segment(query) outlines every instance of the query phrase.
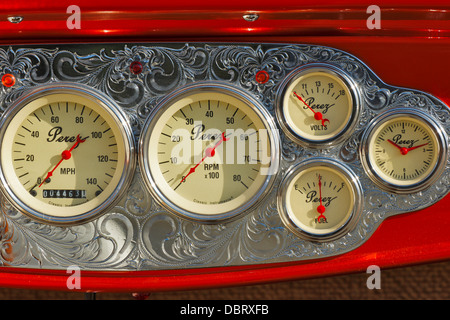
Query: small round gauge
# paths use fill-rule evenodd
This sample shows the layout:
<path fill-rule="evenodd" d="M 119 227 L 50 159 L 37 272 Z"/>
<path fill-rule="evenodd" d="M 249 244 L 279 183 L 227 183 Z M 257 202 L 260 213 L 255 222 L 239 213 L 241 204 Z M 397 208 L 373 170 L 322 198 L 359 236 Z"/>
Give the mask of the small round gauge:
<path fill-rule="evenodd" d="M 308 240 L 327 241 L 334 239 L 351 230 L 358 219 L 361 209 L 362 190 L 357 178 L 350 170 L 332 160 L 326 159 L 313 159 L 300 164 L 290 170 L 281 184 L 278 195 L 278 205 L 282 220 L 289 229 L 301 237 Z"/>
<path fill-rule="evenodd" d="M 352 80 L 345 72 L 330 65 L 312 64 L 300 68 L 291 73 L 281 85 L 278 94 L 277 116 L 284 131 L 291 139 L 311 147 L 323 147 L 339 141 L 349 135 L 359 112 L 360 104 L 360 99 L 357 88 Z"/>
<path fill-rule="evenodd" d="M 162 205 L 171 211 L 184 217 L 206 222 L 232 218 L 254 205 L 269 188 L 273 181 L 279 161 L 279 137 L 271 117 L 259 103 L 241 91 L 225 85 L 208 83 L 199 83 L 176 91 L 158 106 L 145 124 L 140 143 L 140 161 L 149 190 L 153 192 Z"/>
<path fill-rule="evenodd" d="M 380 186 L 395 193 L 409 193 L 422 190 L 430 185 L 441 172 L 444 163 L 443 158 L 447 153 L 447 140 L 442 129 L 432 118 L 420 111 L 398 109 L 382 115 L 371 123 L 362 139 L 361 158 L 370 178 Z"/>
<path fill-rule="evenodd" d="M 45 223 L 64 224 L 72 224 L 84 222 L 95 217 L 113 205 L 131 179 L 134 166 L 134 143 L 131 129 L 125 116 L 115 104 L 106 97 L 84 86 L 68 84 L 41 86 L 15 102 L 5 113 L 1 121 L 0 141 L 1 189 L 11 202 L 22 212 Z"/>

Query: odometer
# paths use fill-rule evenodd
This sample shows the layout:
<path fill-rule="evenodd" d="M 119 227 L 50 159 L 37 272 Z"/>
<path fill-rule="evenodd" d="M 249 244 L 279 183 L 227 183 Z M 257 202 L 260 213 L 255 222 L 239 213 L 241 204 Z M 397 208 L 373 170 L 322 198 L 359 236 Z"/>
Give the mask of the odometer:
<path fill-rule="evenodd" d="M 44 189 L 42 192 L 43 198 L 60 198 L 77 199 L 86 198 L 86 190 L 56 190 L 52 189 L 48 190 Z"/>

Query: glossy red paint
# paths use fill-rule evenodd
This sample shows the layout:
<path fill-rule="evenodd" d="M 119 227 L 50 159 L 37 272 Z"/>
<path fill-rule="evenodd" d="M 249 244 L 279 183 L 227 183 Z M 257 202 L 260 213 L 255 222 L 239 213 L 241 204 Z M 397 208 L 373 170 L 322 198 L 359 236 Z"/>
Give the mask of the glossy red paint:
<path fill-rule="evenodd" d="M 191 41 L 200 37 L 208 37 L 218 41 L 221 37 L 239 36 L 251 38 L 256 36 L 275 37 L 273 41 L 282 36 L 333 36 L 356 35 L 387 36 L 423 36 L 441 37 L 450 35 L 450 15 L 448 2 L 440 0 L 424 2 L 398 1 L 377 1 L 377 5 L 382 9 L 383 25 L 380 30 L 368 30 L 366 26 L 367 8 L 373 2 L 349 0 L 343 2 L 303 0 L 299 1 L 286 0 L 281 3 L 270 1 L 237 1 L 218 2 L 199 0 L 186 2 L 178 0 L 167 3 L 141 0 L 133 1 L 132 5 L 117 1 L 92 1 L 80 0 L 76 2 L 81 12 L 81 29 L 67 29 L 67 20 L 71 13 L 66 11 L 73 1 L 17 1 L 13 3 L 5 2 L 0 5 L 0 26 L 1 42 L 5 44 L 24 43 L 86 41 L 109 41 L 113 40 L 130 41 L 137 39 L 148 41 L 157 40 L 172 41 L 170 40 Z M 243 14 L 257 13 L 260 17 L 254 22 L 243 20 Z M 17 16 L 23 17 L 22 22 L 16 24 L 9 22 L 6 18 Z"/>
<path fill-rule="evenodd" d="M 373 1 L 352 1 L 336 4 L 331 1 L 285 1 L 281 4 L 261 1 L 242 2 L 235 0 L 218 4 L 196 0 L 188 3 L 179 1 L 159 5 L 144 1 L 134 1 L 132 6 L 124 2 L 114 1 L 77 1 L 82 11 L 81 30 L 66 29 L 67 7 L 71 1 L 46 1 L 11 2 L 0 4 L 0 31 L 2 44 L 47 43 L 70 42 L 80 43 L 89 42 L 205 41 L 240 42 L 314 43 L 342 49 L 360 58 L 385 82 L 393 85 L 417 89 L 432 93 L 450 106 L 450 81 L 448 75 L 450 68 L 450 8 L 447 1 L 430 1 L 418 3 L 407 1 L 376 1 L 382 10 L 382 30 L 370 30 L 366 27 L 367 7 Z M 450 194 L 438 203 L 424 210 L 392 217 L 383 222 L 368 241 L 353 251 L 331 258 L 299 262 L 238 267 L 159 271 L 111 272 L 82 271 L 81 291 L 122 291 L 133 292 L 193 289 L 254 284 L 326 276 L 365 271 L 370 264 L 386 268 L 438 261 L 450 259 Z M 69 275 L 62 271 L 39 270 L 2 267 L 0 271 L 0 285 L 8 287 L 67 290 L 66 282 Z M 6 21 L 6 16 L 23 15 L 24 20 L 16 25 Z M 243 13 L 259 13 L 259 20 L 248 22 L 242 18 Z"/>

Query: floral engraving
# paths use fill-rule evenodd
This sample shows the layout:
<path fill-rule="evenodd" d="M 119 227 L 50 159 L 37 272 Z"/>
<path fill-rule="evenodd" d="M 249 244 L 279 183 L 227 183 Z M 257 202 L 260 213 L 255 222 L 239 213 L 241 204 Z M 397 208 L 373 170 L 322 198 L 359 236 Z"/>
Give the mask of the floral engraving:
<path fill-rule="evenodd" d="M 231 45 L 209 44 L 135 45 L 88 46 L 82 49 L 69 46 L 44 48 L 26 47 L 0 47 L 0 72 L 14 74 L 18 84 L 12 88 L 1 87 L 0 96 L 0 113 L 27 90 L 43 84 L 61 81 L 83 83 L 108 95 L 128 114 L 137 142 L 143 122 L 164 97 L 178 87 L 197 81 L 221 81 L 243 89 L 258 99 L 275 119 L 277 87 L 290 72 L 305 64 L 319 62 L 331 64 L 347 72 L 359 86 L 364 103 L 357 123 L 351 136 L 332 149 L 309 149 L 297 144 L 281 133 L 281 163 L 277 178 L 279 182 L 286 171 L 301 161 L 317 157 L 325 157 L 347 163 L 360 178 L 364 191 L 363 213 L 355 228 L 339 239 L 324 243 L 309 242 L 298 238 L 284 226 L 278 214 L 276 193 L 280 183 L 251 211 L 232 221 L 211 225 L 184 220 L 169 212 L 159 205 L 142 183 L 141 172 L 137 168 L 132 185 L 116 207 L 96 220 L 77 226 L 62 227 L 42 224 L 22 215 L 4 197 L 0 198 L 0 266 L 58 269 L 75 264 L 85 269 L 100 270 L 154 270 L 176 268 L 190 268 L 294 261 L 332 256 L 348 252 L 364 243 L 384 219 L 390 216 L 424 208 L 442 199 L 450 190 L 450 163 L 435 184 L 425 191 L 409 195 L 393 195 L 380 190 L 367 177 L 360 163 L 358 150 L 364 129 L 373 118 L 389 108 L 406 107 L 425 110 L 441 124 L 450 135 L 450 111 L 439 100 L 425 93 L 386 85 L 363 63 L 348 53 L 327 47 L 303 45 Z M 258 83 L 255 79 L 256 72 L 265 70 L 271 78 L 265 83 Z M 129 66 L 134 62 L 139 62 L 143 69 L 133 73 Z"/>

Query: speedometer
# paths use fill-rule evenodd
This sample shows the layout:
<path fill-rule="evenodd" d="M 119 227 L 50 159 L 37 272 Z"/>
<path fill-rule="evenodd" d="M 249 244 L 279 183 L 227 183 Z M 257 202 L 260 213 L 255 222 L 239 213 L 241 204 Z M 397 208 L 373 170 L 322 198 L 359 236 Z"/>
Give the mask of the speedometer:
<path fill-rule="evenodd" d="M 267 192 L 274 178 L 279 159 L 279 137 L 270 116 L 258 102 L 239 90 L 220 84 L 204 83 L 186 87 L 174 93 L 159 105 L 146 123 L 140 142 L 141 166 L 144 170 L 144 178 L 149 188 L 166 208 L 184 217 L 206 221 L 214 221 L 233 217 L 249 208 L 259 200 L 263 194 Z"/>
<path fill-rule="evenodd" d="M 49 223 L 78 223 L 92 218 L 112 205 L 121 193 L 121 187 L 130 181 L 134 161 L 132 133 L 125 116 L 115 104 L 104 96 L 85 87 L 70 85 L 41 87 L 20 99 L 5 113 L 1 123 L 1 172 L 2 188 L 5 194 L 18 209 L 34 218 Z"/>

